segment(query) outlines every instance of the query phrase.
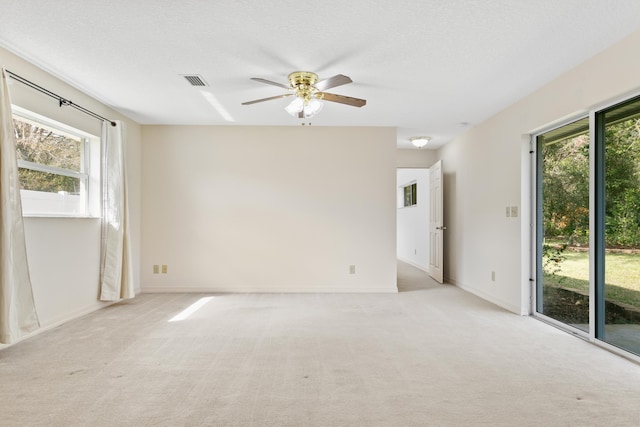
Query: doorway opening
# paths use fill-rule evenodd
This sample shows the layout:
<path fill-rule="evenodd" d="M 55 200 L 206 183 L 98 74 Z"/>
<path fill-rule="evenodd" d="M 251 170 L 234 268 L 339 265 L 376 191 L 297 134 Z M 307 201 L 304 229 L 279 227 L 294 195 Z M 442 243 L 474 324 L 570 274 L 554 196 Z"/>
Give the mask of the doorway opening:
<path fill-rule="evenodd" d="M 397 224 L 397 258 L 403 262 L 428 273 L 429 269 L 429 204 L 430 200 L 429 189 L 429 168 L 404 168 L 397 170 L 397 214 L 396 218 Z"/>
<path fill-rule="evenodd" d="M 443 194 L 442 161 L 438 161 L 429 168 L 397 168 L 397 259 L 426 272 L 438 283 L 443 283 L 444 270 L 443 265 L 444 232 L 446 228 L 443 223 Z"/>

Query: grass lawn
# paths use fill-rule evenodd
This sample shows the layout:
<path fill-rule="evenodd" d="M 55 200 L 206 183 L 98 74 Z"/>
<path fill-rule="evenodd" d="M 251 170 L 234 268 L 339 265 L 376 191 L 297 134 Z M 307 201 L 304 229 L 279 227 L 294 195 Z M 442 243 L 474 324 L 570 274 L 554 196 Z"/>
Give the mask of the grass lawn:
<path fill-rule="evenodd" d="M 606 271 L 605 284 L 605 295 L 607 299 L 640 307 L 640 254 L 622 254 L 614 253 L 605 255 L 605 267 Z M 566 258 L 561 264 L 561 269 L 555 276 L 545 275 L 543 279 L 545 283 L 575 289 L 588 293 L 589 289 L 589 253 L 583 252 L 564 251 Z"/>

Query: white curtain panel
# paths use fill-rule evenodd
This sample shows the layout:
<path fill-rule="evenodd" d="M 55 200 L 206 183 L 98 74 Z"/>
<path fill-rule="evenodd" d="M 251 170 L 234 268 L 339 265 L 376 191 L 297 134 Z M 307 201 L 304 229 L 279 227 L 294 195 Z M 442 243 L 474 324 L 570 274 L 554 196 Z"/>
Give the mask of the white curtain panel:
<path fill-rule="evenodd" d="M 36 312 L 28 266 L 22 212 L 18 174 L 15 138 L 8 87 L 8 75 L 2 68 L 0 91 L 0 241 L 0 343 L 12 343 L 22 336 L 39 328 L 39 321 Z"/>
<path fill-rule="evenodd" d="M 127 195 L 127 188 L 124 152 L 124 130 L 122 122 L 116 120 L 116 126 L 112 126 L 109 122 L 103 122 L 102 142 L 103 146 L 102 161 L 102 180 L 103 184 L 102 203 L 102 236 L 101 259 L 101 291 L 100 300 L 105 301 L 116 301 L 135 297 L 133 278 Z"/>

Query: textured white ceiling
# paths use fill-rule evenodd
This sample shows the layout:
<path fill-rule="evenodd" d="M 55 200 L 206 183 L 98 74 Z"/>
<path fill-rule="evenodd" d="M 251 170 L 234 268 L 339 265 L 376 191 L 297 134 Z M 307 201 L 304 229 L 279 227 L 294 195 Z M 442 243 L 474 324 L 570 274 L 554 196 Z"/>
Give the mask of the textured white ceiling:
<path fill-rule="evenodd" d="M 640 0 L 334 0 L 311 2 L 296 0 L 264 1 L 232 0 L 113 0 L 109 1 L 45 0 L 1 0 L 0 45 L 43 68 L 142 124 L 264 125 L 300 125 L 301 121 L 288 115 L 283 108 L 289 102 L 286 98 L 242 107 L 241 102 L 286 93 L 282 89 L 249 80 L 254 76 L 285 83 L 288 73 L 298 70 L 316 71 L 321 79 L 341 73 L 350 76 L 354 82 L 328 91 L 368 100 L 366 107 L 358 108 L 327 102 L 322 112 L 309 121 L 315 126 L 397 126 L 399 147 L 408 147 L 409 136 L 428 135 L 434 137 L 428 148 L 439 147 L 467 128 L 461 123 L 477 124 L 634 31 L 640 29 Z M 190 86 L 180 74 L 200 74 L 209 84 L 206 96 L 200 89 Z"/>

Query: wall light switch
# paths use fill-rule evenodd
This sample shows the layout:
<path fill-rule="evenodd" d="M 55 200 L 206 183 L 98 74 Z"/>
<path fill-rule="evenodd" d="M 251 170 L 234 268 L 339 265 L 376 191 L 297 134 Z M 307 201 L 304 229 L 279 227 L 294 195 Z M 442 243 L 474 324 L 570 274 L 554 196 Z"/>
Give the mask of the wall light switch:
<path fill-rule="evenodd" d="M 354 274 L 356 273 L 356 266 L 354 265 L 350 265 L 349 268 L 349 274 L 353 275 Z"/>
<path fill-rule="evenodd" d="M 518 206 L 511 206 L 511 217 L 518 217 Z"/>
<path fill-rule="evenodd" d="M 159 272 L 159 265 L 153 265 L 153 274 L 158 274 Z"/>
<path fill-rule="evenodd" d="M 506 208 L 506 217 L 510 217 L 511 215 L 511 209 L 508 205 Z"/>

